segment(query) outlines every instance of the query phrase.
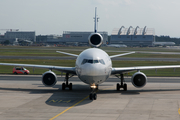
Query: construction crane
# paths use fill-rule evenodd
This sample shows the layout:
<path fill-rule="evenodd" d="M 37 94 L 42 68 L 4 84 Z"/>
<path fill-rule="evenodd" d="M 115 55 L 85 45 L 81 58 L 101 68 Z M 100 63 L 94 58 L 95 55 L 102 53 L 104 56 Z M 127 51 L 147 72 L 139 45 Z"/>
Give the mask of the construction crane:
<path fill-rule="evenodd" d="M 2 31 L 19 31 L 19 29 L 0 29 Z"/>

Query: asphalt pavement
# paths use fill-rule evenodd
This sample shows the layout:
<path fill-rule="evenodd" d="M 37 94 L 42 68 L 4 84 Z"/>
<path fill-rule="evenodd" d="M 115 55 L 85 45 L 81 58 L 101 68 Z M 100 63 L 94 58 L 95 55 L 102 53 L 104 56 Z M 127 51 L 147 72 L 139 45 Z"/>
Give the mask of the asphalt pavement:
<path fill-rule="evenodd" d="M 76 77 L 71 78 L 70 80 L 73 84 L 73 90 L 62 90 L 61 85 L 64 80 L 64 77 L 58 76 L 58 81 L 56 85 L 52 87 L 46 87 L 42 84 L 41 79 L 41 75 L 0 75 L 0 119 L 7 120 L 90 120 L 94 119 L 97 120 L 135 120 L 133 119 L 142 120 L 176 120 L 180 119 L 180 77 L 152 77 L 148 78 L 148 82 L 145 87 L 141 88 L 136 88 L 131 84 L 130 79 L 125 77 L 125 79 L 127 82 L 127 91 L 116 91 L 116 84 L 119 80 L 114 77 L 112 77 L 105 82 L 99 86 L 99 90 L 97 92 L 97 100 L 89 100 L 88 96 L 90 92 L 90 87 L 82 82 Z"/>

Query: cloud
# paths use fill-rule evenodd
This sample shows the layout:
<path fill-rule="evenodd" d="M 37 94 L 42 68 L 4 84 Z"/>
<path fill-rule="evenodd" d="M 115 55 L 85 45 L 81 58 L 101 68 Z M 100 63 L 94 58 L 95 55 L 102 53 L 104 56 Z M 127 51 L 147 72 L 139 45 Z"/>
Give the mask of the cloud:
<path fill-rule="evenodd" d="M 161 6 L 157 4 L 150 4 L 149 7 L 154 10 L 162 10 L 163 9 L 162 6 Z"/>
<path fill-rule="evenodd" d="M 131 0 L 97 0 L 98 3 L 102 5 L 110 6 L 114 6 L 125 5 L 131 5 L 135 3 Z"/>
<path fill-rule="evenodd" d="M 131 5 L 135 3 L 131 0 L 123 0 L 127 5 Z"/>

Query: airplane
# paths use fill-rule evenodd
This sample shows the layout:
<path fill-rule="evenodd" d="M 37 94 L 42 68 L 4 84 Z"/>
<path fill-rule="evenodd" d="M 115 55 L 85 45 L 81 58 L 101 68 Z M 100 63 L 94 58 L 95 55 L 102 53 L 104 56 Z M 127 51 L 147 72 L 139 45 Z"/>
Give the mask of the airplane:
<path fill-rule="evenodd" d="M 122 48 L 127 47 L 127 45 L 121 44 L 109 44 L 111 45 L 107 45 L 107 47 L 112 47 L 119 48 L 124 47 Z"/>
<path fill-rule="evenodd" d="M 176 44 L 173 42 L 153 42 L 153 46 L 174 46 Z"/>
<path fill-rule="evenodd" d="M 135 53 L 136 52 L 131 52 L 120 54 L 109 56 L 106 52 L 99 48 L 103 43 L 103 37 L 97 31 L 96 25 L 97 23 L 97 18 L 96 11 L 97 11 L 95 7 L 95 20 L 94 33 L 90 34 L 88 39 L 89 43 L 92 48 L 89 48 L 83 51 L 78 55 L 60 51 L 56 51 L 59 53 L 77 57 L 76 60 L 75 67 L 66 67 L 60 66 L 42 65 L 25 64 L 7 63 L 0 63 L 0 65 L 17 66 L 30 67 L 45 68 L 50 70 L 46 71 L 42 76 L 42 83 L 46 86 L 51 87 L 55 85 L 57 81 L 57 77 L 55 73 L 51 70 L 55 70 L 60 71 L 66 73 L 65 77 L 65 81 L 62 85 L 62 91 L 69 87 L 69 90 L 72 90 L 72 83 L 69 83 L 69 78 L 75 75 L 77 75 L 81 81 L 89 85 L 90 85 L 92 91 L 89 95 L 89 99 L 91 100 L 95 100 L 97 99 L 96 90 L 98 89 L 98 85 L 102 83 L 108 79 L 111 75 L 114 75 L 120 79 L 120 83 L 117 83 L 116 88 L 119 91 L 122 87 L 124 91 L 127 91 L 127 85 L 124 81 L 124 74 L 131 71 L 137 71 L 132 76 L 131 81 L 134 86 L 138 88 L 141 88 L 145 86 L 147 82 L 147 78 L 145 74 L 140 71 L 140 70 L 149 69 L 153 69 L 174 68 L 180 68 L 180 65 L 175 65 L 153 66 L 148 66 L 126 67 L 112 67 L 112 63 L 111 58 L 127 55 Z"/>

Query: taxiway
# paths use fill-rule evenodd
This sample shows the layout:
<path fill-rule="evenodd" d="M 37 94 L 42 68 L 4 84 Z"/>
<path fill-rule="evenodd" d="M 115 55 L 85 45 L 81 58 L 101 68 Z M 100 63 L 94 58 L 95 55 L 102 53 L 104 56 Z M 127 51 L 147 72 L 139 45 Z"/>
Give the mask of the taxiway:
<path fill-rule="evenodd" d="M 46 87 L 42 85 L 41 79 L 41 75 L 0 75 L 0 118 L 4 120 L 51 120 L 90 120 L 94 119 L 103 120 L 132 120 L 136 119 L 141 120 L 175 120 L 180 119 L 180 77 L 150 77 L 146 86 L 139 89 L 134 87 L 130 82 L 130 78 L 124 78 L 127 82 L 128 87 L 128 91 L 116 91 L 116 84 L 119 80 L 113 77 L 112 77 L 107 81 L 100 85 L 97 93 L 98 99 L 93 101 L 88 98 L 90 91 L 89 86 L 83 83 L 76 77 L 71 78 L 70 80 L 73 84 L 73 91 L 68 90 L 62 91 L 61 89 L 61 85 L 64 80 L 64 77 L 58 77 L 58 81 L 56 85 L 52 88 Z"/>

